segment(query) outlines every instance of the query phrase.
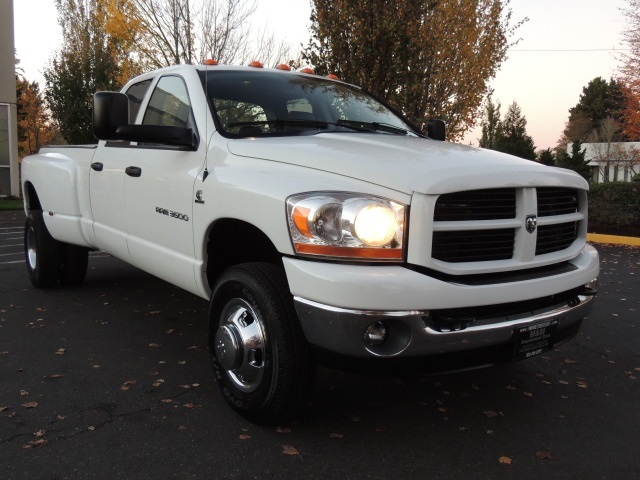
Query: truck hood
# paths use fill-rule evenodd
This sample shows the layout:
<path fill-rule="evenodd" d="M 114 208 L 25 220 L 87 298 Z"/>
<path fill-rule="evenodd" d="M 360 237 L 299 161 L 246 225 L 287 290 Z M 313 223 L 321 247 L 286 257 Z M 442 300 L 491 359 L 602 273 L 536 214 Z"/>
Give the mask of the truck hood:
<path fill-rule="evenodd" d="M 560 186 L 587 189 L 589 184 L 581 177 L 570 170 L 547 167 L 539 163 L 484 149 L 421 138 L 371 133 L 324 133 L 304 136 L 228 140 L 229 151 L 235 155 L 296 165 L 350 177 L 396 190 L 405 193 L 441 194 L 453 191 L 506 187 Z"/>

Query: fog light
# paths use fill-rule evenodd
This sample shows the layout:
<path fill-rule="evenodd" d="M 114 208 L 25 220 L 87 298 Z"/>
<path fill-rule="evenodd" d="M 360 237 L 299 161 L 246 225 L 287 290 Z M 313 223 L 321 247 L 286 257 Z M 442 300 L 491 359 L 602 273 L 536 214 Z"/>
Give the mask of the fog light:
<path fill-rule="evenodd" d="M 387 333 L 387 329 L 385 324 L 381 320 L 370 325 L 365 332 L 364 337 L 365 342 L 370 345 L 380 345 L 385 341 Z"/>
<path fill-rule="evenodd" d="M 596 278 L 585 284 L 585 288 L 589 290 L 595 290 L 597 287 L 598 278 L 596 276 Z"/>

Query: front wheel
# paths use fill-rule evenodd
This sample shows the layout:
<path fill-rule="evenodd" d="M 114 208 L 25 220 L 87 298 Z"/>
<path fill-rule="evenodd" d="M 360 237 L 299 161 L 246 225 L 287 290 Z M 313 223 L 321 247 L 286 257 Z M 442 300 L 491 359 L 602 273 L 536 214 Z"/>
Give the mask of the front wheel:
<path fill-rule="evenodd" d="M 269 424 L 287 420 L 299 410 L 315 380 L 315 365 L 298 321 L 283 269 L 264 263 L 248 263 L 232 267 L 224 272 L 216 284 L 212 296 L 209 318 L 209 346 L 215 377 L 223 395 L 233 408 L 246 418 L 257 423 Z"/>

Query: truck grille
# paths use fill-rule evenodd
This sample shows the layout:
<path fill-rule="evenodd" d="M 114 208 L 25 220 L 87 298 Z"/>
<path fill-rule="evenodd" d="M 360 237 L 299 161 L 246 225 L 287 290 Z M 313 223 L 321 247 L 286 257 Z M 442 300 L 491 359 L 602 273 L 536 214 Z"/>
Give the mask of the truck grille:
<path fill-rule="evenodd" d="M 578 237 L 579 229 L 579 193 L 576 189 L 548 187 L 518 189 L 512 188 L 493 189 L 458 192 L 439 196 L 434 207 L 434 227 L 431 257 L 447 263 L 482 262 L 513 259 L 517 238 L 523 238 L 530 242 L 528 235 L 535 235 L 535 256 L 559 251 L 569 248 Z M 526 228 L 528 217 L 531 222 L 535 216 L 538 224 L 536 229 L 519 237 L 516 233 Z M 495 224 L 505 223 L 504 228 Z"/>

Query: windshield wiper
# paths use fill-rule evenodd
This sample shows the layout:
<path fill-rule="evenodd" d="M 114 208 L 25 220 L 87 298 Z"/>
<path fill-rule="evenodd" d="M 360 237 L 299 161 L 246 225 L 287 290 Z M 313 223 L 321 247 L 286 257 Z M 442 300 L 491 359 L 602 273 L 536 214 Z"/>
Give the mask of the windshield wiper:
<path fill-rule="evenodd" d="M 241 127 L 244 126 L 260 126 L 265 125 L 274 126 L 277 128 L 281 128 L 287 126 L 294 126 L 311 127 L 321 129 L 327 129 L 330 123 L 316 120 L 286 119 L 273 119 L 275 120 L 255 121 L 235 122 L 227 125 L 227 128 Z"/>
<path fill-rule="evenodd" d="M 409 133 L 406 129 L 383 123 L 373 122 L 368 122 L 353 120 L 338 119 L 335 125 L 336 125 L 361 131 L 366 131 L 383 132 L 397 134 L 406 135 Z"/>
<path fill-rule="evenodd" d="M 275 127 L 278 131 L 287 126 L 300 127 L 307 127 L 324 130 L 328 129 L 331 126 L 336 126 L 362 132 L 381 132 L 404 135 L 409 133 L 406 129 L 383 123 L 373 122 L 367 122 L 356 120 L 352 120 L 338 119 L 335 123 L 309 119 L 310 120 L 300 119 L 276 119 L 272 120 L 235 122 L 227 125 L 227 128 L 242 127 L 257 127 L 266 125 Z"/>

